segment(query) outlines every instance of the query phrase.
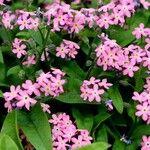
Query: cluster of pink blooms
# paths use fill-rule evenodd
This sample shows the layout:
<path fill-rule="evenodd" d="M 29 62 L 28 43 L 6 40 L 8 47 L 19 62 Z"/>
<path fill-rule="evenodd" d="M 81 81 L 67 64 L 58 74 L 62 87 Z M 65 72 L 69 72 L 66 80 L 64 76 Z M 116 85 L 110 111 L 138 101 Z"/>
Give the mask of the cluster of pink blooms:
<path fill-rule="evenodd" d="M 123 26 L 125 22 L 125 18 L 127 17 L 131 17 L 131 16 L 135 11 L 135 10 L 138 5 L 138 3 L 143 5 L 145 9 L 149 9 L 150 3 L 144 0 L 140 0 L 139 2 L 134 0 L 121 0 L 119 1 L 113 1 L 110 3 L 99 8 L 99 9 L 88 8 L 83 8 L 79 11 L 71 9 L 70 7 L 71 6 L 59 1 L 47 6 L 46 9 L 47 10 L 44 14 L 44 15 L 47 19 L 47 25 L 52 25 L 52 31 L 57 31 L 64 30 L 69 32 L 70 33 L 74 32 L 77 33 L 81 30 L 87 25 L 91 28 L 95 25 L 100 26 L 98 27 L 108 29 L 110 25 L 118 25 Z"/>
<path fill-rule="evenodd" d="M 21 10 L 17 10 L 15 14 L 10 11 L 2 12 L 1 13 L 2 23 L 6 29 L 12 29 L 18 26 L 20 30 L 25 30 L 23 29 L 32 30 L 30 29 L 34 30 L 37 30 L 40 24 L 40 18 L 38 18 L 34 12 L 29 12 Z"/>
<path fill-rule="evenodd" d="M 75 58 L 75 57 L 78 53 L 78 51 L 77 50 L 81 48 L 75 43 L 71 41 L 66 40 L 62 40 L 64 41 L 60 44 L 60 46 L 56 48 L 56 55 L 57 57 L 66 58 Z"/>
<path fill-rule="evenodd" d="M 34 83 L 30 80 L 26 80 L 25 83 L 23 83 L 21 87 L 20 85 L 16 86 L 12 85 L 10 88 L 10 92 L 5 92 L 4 94 L 5 104 L 5 108 L 7 108 L 9 112 L 10 111 L 13 109 L 18 108 L 18 109 L 25 108 L 30 111 L 30 107 L 35 104 L 37 103 L 37 102 L 36 98 L 41 96 L 41 94 L 44 94 L 46 96 L 50 96 L 54 97 L 58 96 L 62 93 L 64 92 L 63 86 L 65 82 L 65 81 L 63 78 L 65 74 L 61 70 L 53 68 L 51 72 L 44 73 L 44 72 L 40 74 L 35 83 Z M 42 108 L 43 106 L 44 111 L 50 112 L 48 109 L 50 108 L 45 104 L 41 104 Z"/>
<path fill-rule="evenodd" d="M 70 118 L 70 116 L 65 113 L 61 113 L 59 114 L 53 114 L 52 117 L 53 118 L 48 121 L 52 124 L 52 136 L 53 146 L 53 150 L 66 150 L 70 149 L 75 150 L 77 148 L 87 145 L 91 144 L 92 138 L 91 136 L 90 138 L 89 132 L 86 130 L 77 129 L 77 127 L 73 123 Z"/>
<path fill-rule="evenodd" d="M 13 42 L 12 43 L 12 52 L 17 55 L 17 58 L 22 58 L 20 57 L 25 56 L 24 60 L 22 64 L 28 66 L 36 64 L 36 55 L 34 54 L 29 54 L 27 50 L 27 47 L 25 43 L 26 42 L 28 41 L 26 40 L 15 38 Z M 47 48 L 45 48 L 47 60 L 49 60 L 49 52 L 48 54 L 49 49 Z M 45 58 L 44 51 L 41 56 L 41 61 L 45 61 Z"/>
<path fill-rule="evenodd" d="M 101 37 L 101 43 L 95 50 L 97 58 L 97 65 L 103 67 L 103 70 L 115 69 L 122 72 L 124 76 L 125 75 L 128 75 L 129 77 L 133 77 L 135 72 L 138 70 L 139 70 L 140 66 L 148 67 L 149 70 L 150 68 L 150 62 L 149 58 L 150 56 L 150 52 L 147 50 L 150 48 L 150 44 L 148 43 L 150 40 L 148 37 L 149 37 L 149 34 L 147 34 L 146 42 L 147 42 L 144 49 L 139 46 L 135 45 L 130 45 L 127 47 L 123 48 L 117 44 L 115 40 L 110 40 L 107 35 L 102 34 Z M 146 31 L 150 31 L 150 28 L 146 28 Z M 134 33 L 138 34 L 135 32 L 134 32 Z"/>
<path fill-rule="evenodd" d="M 142 138 L 141 147 L 142 145 L 141 150 L 150 150 L 150 136 L 143 136 Z"/>
<path fill-rule="evenodd" d="M 136 112 L 136 116 L 141 117 L 145 122 L 146 120 L 147 124 L 150 124 L 150 79 L 149 76 L 146 80 L 146 84 L 144 85 L 144 89 L 145 88 L 143 92 L 140 93 L 136 92 L 132 93 L 135 95 L 131 98 L 139 103 L 138 104 L 136 107 L 137 111 Z"/>
<path fill-rule="evenodd" d="M 82 86 L 80 87 L 81 93 L 80 97 L 84 99 L 82 100 L 87 100 L 91 102 L 94 101 L 100 102 L 101 100 L 101 95 L 103 95 L 105 91 L 105 89 L 109 89 L 110 86 L 112 86 L 112 84 L 107 82 L 107 79 L 101 79 L 103 80 L 97 79 L 94 78 L 96 77 L 92 77 L 88 80 L 84 80 Z"/>

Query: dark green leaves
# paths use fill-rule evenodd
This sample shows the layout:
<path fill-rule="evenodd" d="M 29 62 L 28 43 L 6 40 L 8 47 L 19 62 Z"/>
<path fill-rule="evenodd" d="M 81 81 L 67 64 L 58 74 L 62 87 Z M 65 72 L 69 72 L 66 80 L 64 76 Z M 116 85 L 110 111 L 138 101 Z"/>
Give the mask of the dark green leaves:
<path fill-rule="evenodd" d="M 109 97 L 112 99 L 113 103 L 113 104 L 119 113 L 123 113 L 123 100 L 118 88 L 115 84 L 114 86 L 110 87 L 110 89 L 108 91 Z"/>
<path fill-rule="evenodd" d="M 81 112 L 80 110 L 73 108 L 72 111 L 74 117 L 76 121 L 77 127 L 80 129 L 86 129 L 90 132 L 92 130 L 93 124 L 93 118 L 92 114 L 84 112 L 84 110 Z"/>
<path fill-rule="evenodd" d="M 3 126 L 2 125 L 1 133 L 3 133 L 11 137 L 14 141 L 18 147 L 20 149 L 18 150 L 23 150 L 23 148 L 20 141 L 18 134 L 17 118 L 16 112 L 17 111 L 15 111 L 8 113 L 8 114 L 5 119 Z"/>
<path fill-rule="evenodd" d="M 45 113 L 44 113 L 39 105 L 35 105 L 31 110 L 31 112 L 28 112 L 26 113 L 22 111 L 18 111 L 18 123 L 19 127 L 23 130 L 24 134 L 26 135 L 28 139 L 31 143 L 36 149 L 37 150 L 51 150 L 52 145 L 51 142 L 51 135 L 50 126 L 48 122 L 48 120 Z"/>
<path fill-rule="evenodd" d="M 143 125 L 139 126 L 134 129 L 131 137 L 134 138 L 140 138 L 144 135 L 150 135 L 150 126 L 148 125 Z"/>

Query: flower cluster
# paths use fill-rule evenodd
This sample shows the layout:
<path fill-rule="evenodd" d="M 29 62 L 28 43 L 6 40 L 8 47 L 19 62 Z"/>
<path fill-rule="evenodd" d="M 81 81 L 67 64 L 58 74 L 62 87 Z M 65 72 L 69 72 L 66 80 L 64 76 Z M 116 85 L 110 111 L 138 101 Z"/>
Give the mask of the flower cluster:
<path fill-rule="evenodd" d="M 99 79 L 95 79 L 95 77 L 91 77 L 90 80 L 84 80 L 82 86 L 80 87 L 81 93 L 81 98 L 83 98 L 83 100 L 87 100 L 91 102 L 94 101 L 100 102 L 101 100 L 101 95 L 104 94 L 105 90 L 105 89 L 109 89 L 110 86 L 112 86 L 112 84 L 107 82 L 107 79 L 102 79 L 102 81 Z"/>
<path fill-rule="evenodd" d="M 78 53 L 78 51 L 77 50 L 81 48 L 75 43 L 71 41 L 66 40 L 62 40 L 64 41 L 60 44 L 60 46 L 56 48 L 56 53 L 57 51 L 56 55 L 57 57 L 66 58 L 75 58 L 75 57 Z"/>
<path fill-rule="evenodd" d="M 43 92 L 45 95 L 46 96 L 51 96 L 55 97 L 59 95 L 64 92 L 63 87 L 65 80 L 61 78 L 63 78 L 65 74 L 61 71 L 58 69 L 56 69 L 52 68 L 52 71 L 47 73 L 42 72 L 35 83 L 34 83 L 30 80 L 26 80 L 25 83 L 22 84 L 22 86 L 19 85 L 15 87 L 13 84 L 10 88 L 10 92 L 5 92 L 4 94 L 5 104 L 5 108 L 7 108 L 9 112 L 10 111 L 13 109 L 18 108 L 18 109 L 25 108 L 30 111 L 30 107 L 35 104 L 37 103 L 37 102 L 36 98 L 40 96 Z M 50 107 L 45 104 L 41 104 L 42 107 L 45 112 L 46 110 L 49 114 L 50 113 L 49 108 Z"/>
<path fill-rule="evenodd" d="M 115 40 L 111 40 L 106 36 L 103 33 L 101 36 L 101 43 L 95 50 L 97 58 L 97 65 L 103 67 L 103 69 L 104 71 L 110 69 L 115 69 L 122 72 L 124 76 L 125 75 L 127 75 L 130 77 L 134 77 L 134 72 L 138 71 L 140 66 L 148 67 L 148 69 L 150 69 L 149 60 L 150 53 L 148 50 L 150 46 L 148 42 L 149 42 L 149 38 L 145 38 L 147 43 L 144 49 L 143 50 L 140 46 L 134 45 L 132 44 L 127 47 L 123 48 L 117 44 Z M 146 31 L 150 31 L 148 27 Z"/>
<path fill-rule="evenodd" d="M 22 64 L 28 66 L 36 64 L 36 56 L 35 54 L 31 54 L 28 52 L 28 48 L 27 48 L 26 44 L 28 41 L 23 39 L 15 38 L 13 42 L 12 43 L 12 52 L 17 55 L 17 58 L 22 58 L 20 57 L 25 56 L 23 60 L 24 60 Z M 47 60 L 49 60 L 49 51 L 48 53 L 49 49 L 47 48 L 45 48 L 45 49 L 41 56 L 41 61 L 45 61 L 47 57 Z M 73 53 L 72 55 L 73 51 L 72 53 L 70 51 L 70 55 L 73 56 Z M 75 51 L 74 54 L 75 56 Z"/>
<path fill-rule="evenodd" d="M 77 127 L 73 123 L 70 118 L 70 116 L 65 113 L 61 113 L 59 114 L 53 114 L 52 117 L 53 118 L 48 121 L 52 124 L 52 134 L 53 146 L 53 150 L 65 150 L 70 149 L 75 150 L 75 149 L 86 145 L 91 144 L 92 137 L 89 136 L 89 132 L 87 130 L 83 130 L 77 129 Z"/>
<path fill-rule="evenodd" d="M 150 150 L 150 136 L 143 136 L 142 138 L 143 142 L 142 140 L 141 145 L 141 147 L 142 145 L 141 150 Z"/>
<path fill-rule="evenodd" d="M 147 78 L 146 80 L 146 84 L 144 86 L 145 90 L 144 91 L 140 93 L 136 92 L 132 93 L 135 95 L 131 98 L 139 103 L 138 104 L 136 107 L 137 111 L 136 112 L 136 116 L 141 117 L 145 122 L 146 120 L 147 124 L 150 124 L 150 78 Z"/>
<path fill-rule="evenodd" d="M 3 24 L 5 28 L 10 29 L 12 29 L 18 26 L 20 30 L 25 30 L 23 29 L 32 30 L 37 30 L 40 24 L 40 18 L 36 16 L 36 13 L 32 12 L 22 11 L 24 10 L 17 10 L 15 14 L 10 11 L 2 12 L 1 16 L 2 18 L 2 24 Z"/>

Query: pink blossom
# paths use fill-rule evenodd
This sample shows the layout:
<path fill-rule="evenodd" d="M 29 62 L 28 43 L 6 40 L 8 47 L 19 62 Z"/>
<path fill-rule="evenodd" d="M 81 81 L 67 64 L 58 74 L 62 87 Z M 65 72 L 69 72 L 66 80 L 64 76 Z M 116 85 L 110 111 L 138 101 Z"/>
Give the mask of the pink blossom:
<path fill-rule="evenodd" d="M 46 112 L 50 114 L 51 113 L 50 108 L 50 106 L 48 104 L 40 103 L 42 108 L 44 112 Z"/>
<path fill-rule="evenodd" d="M 17 54 L 17 57 L 20 58 L 21 58 L 22 55 L 26 55 L 26 50 L 25 52 L 26 46 L 26 45 L 22 43 L 24 41 L 17 38 L 15 38 L 12 44 L 13 45 L 12 52 L 15 54 Z"/>
<path fill-rule="evenodd" d="M 27 60 L 23 62 L 23 65 L 27 65 L 29 67 L 31 65 L 32 65 L 36 64 L 35 55 L 30 55 L 32 56 L 27 56 Z"/>
<path fill-rule="evenodd" d="M 20 86 L 14 87 L 16 86 L 11 85 L 10 90 L 10 92 L 6 92 L 4 93 L 4 97 L 6 101 L 11 101 L 13 99 L 18 97 L 18 94 L 20 90 Z"/>
<path fill-rule="evenodd" d="M 143 120 L 146 121 L 148 120 L 148 116 L 150 115 L 150 105 L 146 102 L 142 103 L 144 104 L 139 104 L 136 106 L 137 112 L 136 111 L 136 116 L 141 117 L 142 117 Z"/>
<path fill-rule="evenodd" d="M 22 84 L 23 89 L 27 92 L 26 93 L 30 95 L 35 94 L 36 96 L 40 96 L 39 86 L 40 88 L 39 84 L 35 83 L 33 84 L 31 80 L 26 80 L 25 83 Z"/>
<path fill-rule="evenodd" d="M 145 30 L 144 25 L 143 23 L 140 23 L 139 27 L 135 28 L 133 32 L 132 31 L 133 36 L 134 34 L 136 38 L 139 39 L 143 36 L 146 36 L 147 35 Z"/>
<path fill-rule="evenodd" d="M 16 102 L 17 107 L 22 108 L 24 105 L 26 109 L 27 107 L 27 110 L 29 110 L 31 106 L 35 104 L 37 101 L 29 96 L 25 91 L 19 91 L 19 95 L 17 99 L 18 99 L 17 104 Z"/>
<path fill-rule="evenodd" d="M 150 150 L 150 136 L 143 136 L 142 139 L 141 146 L 142 146 L 141 150 Z"/>

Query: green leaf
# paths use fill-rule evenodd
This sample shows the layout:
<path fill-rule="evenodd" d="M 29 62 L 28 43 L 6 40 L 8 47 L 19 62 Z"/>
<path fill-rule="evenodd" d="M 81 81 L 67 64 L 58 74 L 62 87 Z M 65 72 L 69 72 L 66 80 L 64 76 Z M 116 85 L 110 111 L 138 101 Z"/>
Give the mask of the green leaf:
<path fill-rule="evenodd" d="M 25 38 L 29 39 L 30 35 L 31 34 L 27 31 L 21 31 L 20 33 L 19 31 L 16 35 L 16 37 Z"/>
<path fill-rule="evenodd" d="M 114 86 L 110 87 L 110 89 L 108 91 L 109 97 L 112 99 L 113 103 L 113 104 L 119 113 L 122 114 L 123 112 L 123 100 L 118 88 L 115 84 Z"/>
<path fill-rule="evenodd" d="M 111 114 L 110 114 L 103 110 L 104 111 L 102 111 L 97 115 L 94 117 L 94 121 L 93 134 L 93 138 L 95 136 L 97 129 L 101 124 L 102 123 L 110 117 L 111 117 Z"/>
<path fill-rule="evenodd" d="M 133 30 L 137 27 L 138 27 L 140 23 L 144 23 L 146 25 L 148 22 L 149 16 L 147 15 L 147 11 L 145 10 L 139 10 L 141 11 L 137 11 L 130 19 L 127 19 L 127 23 L 130 29 Z"/>
<path fill-rule="evenodd" d="M 0 134 L 0 150 L 19 150 L 17 146 L 13 140 L 7 135 L 3 134 Z"/>
<path fill-rule="evenodd" d="M 63 69 L 66 73 L 67 74 L 71 77 L 83 80 L 84 78 L 85 80 L 85 73 L 79 66 L 75 61 L 68 61 L 68 63 L 67 61 L 63 67 Z"/>
<path fill-rule="evenodd" d="M 76 150 L 106 150 L 111 146 L 107 143 L 103 142 L 98 142 L 91 144 L 91 145 L 79 148 Z"/>
<path fill-rule="evenodd" d="M 34 39 L 37 44 L 40 44 L 38 45 L 42 47 L 43 43 L 43 42 L 40 32 L 38 31 L 29 30 L 30 36 Z"/>
<path fill-rule="evenodd" d="M 125 150 L 125 143 L 124 143 L 118 139 L 116 139 L 114 145 L 113 143 L 113 147 L 112 150 Z"/>
<path fill-rule="evenodd" d="M 22 68 L 18 65 L 16 66 L 15 66 L 11 68 L 7 71 L 7 76 L 13 75 L 17 75 L 21 69 Z"/>
<path fill-rule="evenodd" d="M 148 125 L 141 125 L 139 126 L 138 126 L 134 129 L 132 134 L 131 137 L 132 138 L 140 138 L 144 135 L 150 135 L 150 126 Z"/>
<path fill-rule="evenodd" d="M 75 118 L 77 126 L 79 129 L 87 129 L 90 133 L 91 131 L 91 130 L 93 126 L 93 115 L 89 113 L 85 112 L 84 113 L 84 109 L 83 111 L 79 111 L 77 108 L 73 108 L 72 111 L 74 119 Z"/>
<path fill-rule="evenodd" d="M 61 95 L 55 98 L 58 100 L 65 103 L 72 104 L 99 104 L 101 103 L 94 102 L 84 101 L 80 96 L 80 94 L 75 91 L 67 92 L 67 91 Z"/>
<path fill-rule="evenodd" d="M 24 134 L 26 135 L 28 139 L 35 148 L 37 150 L 50 150 L 52 149 L 51 136 L 50 126 L 48 120 L 48 119 L 45 113 L 44 113 L 39 105 L 37 105 L 33 107 L 30 112 L 28 112 L 18 111 L 18 123 L 19 127 L 23 130 Z"/>
<path fill-rule="evenodd" d="M 144 82 L 144 77 L 146 77 L 146 68 L 142 68 L 141 66 L 140 70 L 137 71 L 134 76 L 135 80 L 135 86 L 134 90 L 138 92 L 142 91 L 143 90 Z"/>
<path fill-rule="evenodd" d="M 4 121 L 1 131 L 1 133 L 3 133 L 11 137 L 12 139 L 16 144 L 20 150 L 24 150 L 23 149 L 21 142 L 19 138 L 18 132 L 17 121 L 17 116 L 16 111 L 15 111 L 8 113 Z"/>
<path fill-rule="evenodd" d="M 95 141 L 97 142 L 101 142 L 99 141 L 104 142 L 108 142 L 108 138 L 107 131 L 105 125 L 102 125 L 97 131 L 95 137 Z"/>
<path fill-rule="evenodd" d="M 108 30 L 109 36 L 111 39 L 115 39 L 119 45 L 123 46 L 122 47 L 126 46 L 132 42 L 135 38 L 132 34 L 131 30 L 126 30 L 122 28 L 119 26 L 112 26 L 111 29 Z"/>
<path fill-rule="evenodd" d="M 93 29 L 91 29 L 85 28 L 84 30 L 80 31 L 78 35 L 82 37 L 93 37 L 93 38 L 97 36 L 97 32 Z M 93 0 L 93 1 L 94 1 L 95 0 Z"/>

